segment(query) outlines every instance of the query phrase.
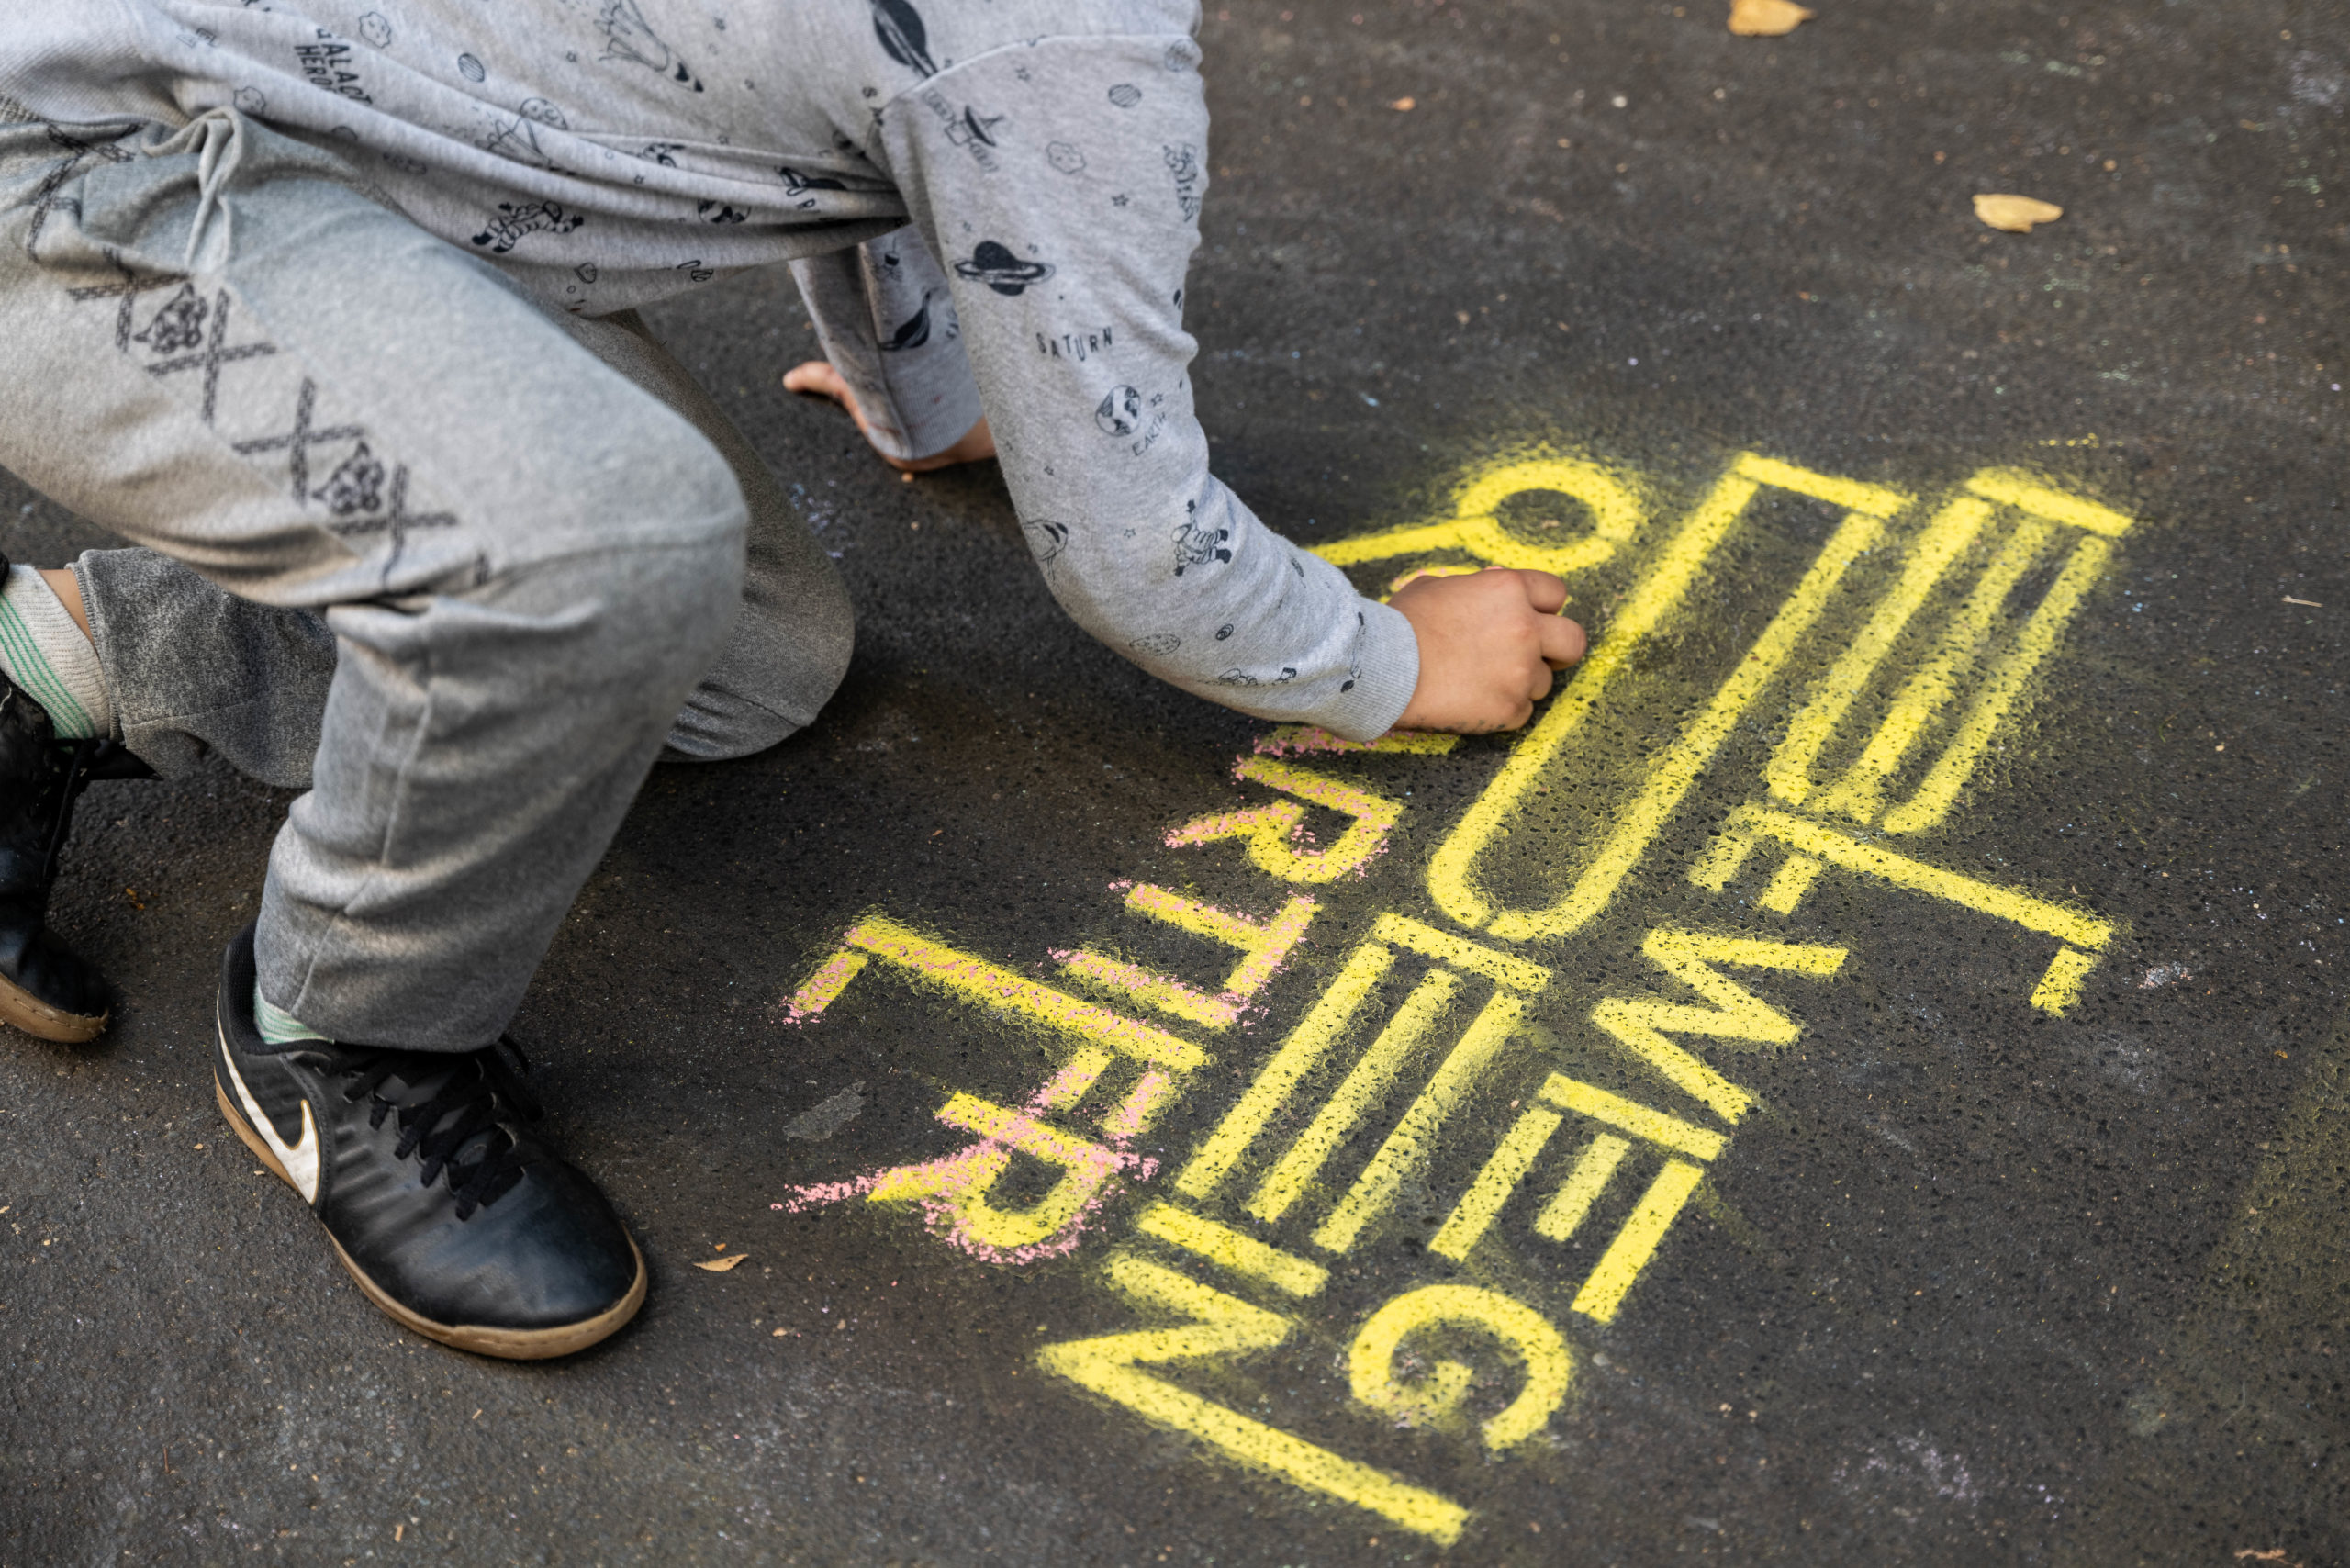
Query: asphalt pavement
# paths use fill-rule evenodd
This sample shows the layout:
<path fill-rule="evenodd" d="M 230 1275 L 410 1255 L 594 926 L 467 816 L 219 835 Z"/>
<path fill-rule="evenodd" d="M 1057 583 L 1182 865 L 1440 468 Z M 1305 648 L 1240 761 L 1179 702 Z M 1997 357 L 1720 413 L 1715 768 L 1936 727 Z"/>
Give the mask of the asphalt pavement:
<path fill-rule="evenodd" d="M 369 1307 L 291 1194 L 226 1133 L 207 1079 L 217 955 L 252 913 L 286 796 L 220 771 L 91 790 L 53 919 L 121 988 L 118 1024 L 87 1049 L 0 1036 L 0 1562 L 1353 1564 L 1724 1562 L 2330 1564 L 2350 1562 L 2350 1036 L 2344 1036 L 2344 286 L 2350 19 L 2341 5 L 1836 4 L 1784 38 L 1732 37 L 1719 4 L 1258 3 L 1212 8 L 1202 28 L 1216 137 L 1191 307 L 1199 404 L 1227 483 L 1376 593 L 1414 569 L 1500 561 L 1560 568 L 1595 654 L 1526 734 L 1337 750 L 1160 689 L 1059 616 L 991 466 L 902 482 L 832 411 L 778 385 L 813 343 L 788 278 L 725 279 L 648 314 L 772 463 L 852 584 L 861 631 L 849 680 L 817 726 L 755 760 L 656 770 L 516 1021 L 557 1141 L 605 1182 L 653 1261 L 650 1305 L 608 1345 L 555 1364 L 500 1364 L 418 1341 Z M 1 475 L 9 556 L 51 563 L 102 534 Z M 1985 226 L 1976 194 L 2021 194 L 2064 209 L 2027 234 Z"/>

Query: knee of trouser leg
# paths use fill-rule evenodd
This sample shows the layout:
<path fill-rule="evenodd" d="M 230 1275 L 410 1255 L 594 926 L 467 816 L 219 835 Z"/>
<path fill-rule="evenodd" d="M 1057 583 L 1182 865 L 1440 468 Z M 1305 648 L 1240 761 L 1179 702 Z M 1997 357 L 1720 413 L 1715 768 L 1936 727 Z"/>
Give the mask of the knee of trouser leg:
<path fill-rule="evenodd" d="M 822 571 L 795 583 L 786 604 L 745 604 L 726 646 L 675 718 L 665 756 L 670 760 L 721 761 L 750 756 L 773 746 L 811 723 L 844 678 L 854 649 L 854 620 L 845 588 L 826 561 Z"/>
<path fill-rule="evenodd" d="M 681 562 L 701 547 L 713 552 L 709 560 L 724 559 L 738 587 L 749 514 L 744 491 L 733 465 L 718 447 L 690 421 L 653 396 L 629 387 L 626 409 L 595 431 L 592 452 L 541 492 L 517 557 L 526 561 L 537 549 L 554 554 L 578 551 L 677 554 Z"/>
<path fill-rule="evenodd" d="M 641 439 L 659 451 L 657 461 L 647 455 L 639 470 L 659 476 L 650 494 L 640 483 L 604 502 L 610 531 L 626 543 L 619 554 L 627 569 L 613 589 L 622 601 L 620 611 L 671 629 L 678 659 L 699 669 L 722 647 L 743 592 L 748 509 L 734 471 L 715 444 L 665 408 L 641 433 Z"/>
<path fill-rule="evenodd" d="M 514 576 L 492 599 L 502 614 L 487 628 L 492 633 L 524 630 L 535 646 L 529 657 L 549 692 L 565 691 L 596 710 L 615 713 L 677 702 L 720 654 L 741 596 L 742 533 L 722 527 L 704 528 L 665 540 L 576 552 Z"/>
<path fill-rule="evenodd" d="M 681 680 L 690 685 L 723 653 L 730 626 L 739 610 L 743 580 L 743 536 L 739 530 L 622 552 L 614 563 L 615 572 L 605 591 L 599 618 L 617 646 L 631 647 L 623 662 L 641 666 L 644 679 L 656 684 Z"/>
<path fill-rule="evenodd" d="M 798 694 L 811 721 L 845 678 L 854 651 L 855 616 L 845 585 L 836 570 L 826 570 L 811 595 L 804 643 L 807 651 L 803 688 Z"/>

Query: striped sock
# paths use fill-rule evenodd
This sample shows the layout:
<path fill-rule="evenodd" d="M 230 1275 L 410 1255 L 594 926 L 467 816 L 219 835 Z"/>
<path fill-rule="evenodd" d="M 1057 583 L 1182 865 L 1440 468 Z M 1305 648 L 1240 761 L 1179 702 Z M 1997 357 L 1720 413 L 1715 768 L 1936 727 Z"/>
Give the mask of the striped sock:
<path fill-rule="evenodd" d="M 265 1043 L 279 1046 L 291 1045 L 305 1041 L 327 1041 L 329 1037 L 310 1029 L 290 1014 L 274 1006 L 263 996 L 257 981 L 253 996 L 255 1020 L 258 1032 Z"/>
<path fill-rule="evenodd" d="M 0 592 L 0 669 L 45 709 L 60 740 L 112 738 L 116 725 L 111 703 L 94 647 L 38 570 L 22 565 L 10 566 Z"/>

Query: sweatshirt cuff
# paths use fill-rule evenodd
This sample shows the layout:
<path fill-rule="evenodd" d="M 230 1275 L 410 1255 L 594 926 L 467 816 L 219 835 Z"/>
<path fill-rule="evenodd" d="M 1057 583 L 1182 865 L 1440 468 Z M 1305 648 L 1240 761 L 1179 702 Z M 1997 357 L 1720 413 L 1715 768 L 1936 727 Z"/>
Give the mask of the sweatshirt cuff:
<path fill-rule="evenodd" d="M 1393 728 L 1416 690 L 1419 663 L 1416 637 L 1406 617 L 1390 606 L 1365 599 L 1358 601 L 1364 619 L 1364 633 L 1360 646 L 1359 675 L 1312 720 L 1344 739 L 1360 743 L 1373 741 Z"/>

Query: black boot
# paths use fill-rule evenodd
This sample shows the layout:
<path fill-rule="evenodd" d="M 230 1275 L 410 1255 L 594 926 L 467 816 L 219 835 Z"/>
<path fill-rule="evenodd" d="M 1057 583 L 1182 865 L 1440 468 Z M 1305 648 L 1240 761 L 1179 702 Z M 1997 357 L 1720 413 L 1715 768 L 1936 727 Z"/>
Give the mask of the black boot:
<path fill-rule="evenodd" d="M 153 777 L 139 759 L 113 741 L 59 742 L 45 709 L 0 672 L 0 1021 L 43 1038 L 66 1043 L 86 1042 L 106 1028 L 109 1014 L 106 986 L 95 971 L 43 928 L 47 907 L 76 800 L 91 778 Z"/>

